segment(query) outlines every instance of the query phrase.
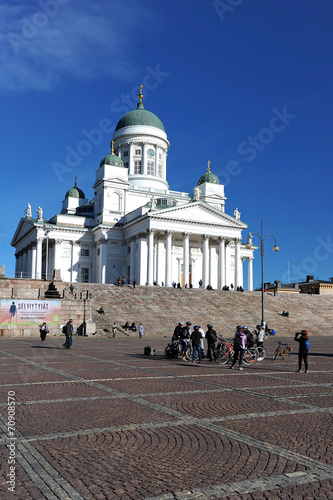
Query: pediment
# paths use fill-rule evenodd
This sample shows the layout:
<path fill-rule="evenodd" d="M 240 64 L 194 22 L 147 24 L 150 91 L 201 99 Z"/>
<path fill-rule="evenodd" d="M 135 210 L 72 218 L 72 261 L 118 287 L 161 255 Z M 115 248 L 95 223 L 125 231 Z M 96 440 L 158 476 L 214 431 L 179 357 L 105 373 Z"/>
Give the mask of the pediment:
<path fill-rule="evenodd" d="M 34 222 L 33 220 L 25 219 L 21 218 L 21 219 L 14 234 L 13 238 L 10 245 L 15 247 L 18 242 L 27 235 L 30 231 L 34 229 Z"/>
<path fill-rule="evenodd" d="M 243 229 L 247 227 L 246 224 L 205 203 L 198 201 L 199 202 L 190 203 L 185 205 L 168 208 L 148 213 L 150 217 L 159 218 L 167 220 L 189 221 L 193 223 L 197 223 L 209 225 L 219 225 L 236 229 Z"/>

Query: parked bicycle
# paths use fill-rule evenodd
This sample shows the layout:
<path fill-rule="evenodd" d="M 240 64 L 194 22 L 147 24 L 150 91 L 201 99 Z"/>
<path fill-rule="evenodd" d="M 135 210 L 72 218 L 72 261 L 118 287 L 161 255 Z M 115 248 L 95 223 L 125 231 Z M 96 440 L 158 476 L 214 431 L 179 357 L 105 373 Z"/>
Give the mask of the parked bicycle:
<path fill-rule="evenodd" d="M 279 356 L 283 358 L 281 359 L 286 359 L 288 358 L 290 353 L 293 349 L 292 347 L 289 347 L 287 343 L 283 343 L 279 341 L 276 341 L 277 344 L 278 342 L 278 346 L 275 351 L 272 359 L 274 360 Z"/>
<path fill-rule="evenodd" d="M 165 354 L 168 359 L 173 359 L 182 358 L 182 352 L 183 348 L 182 341 L 180 340 L 175 340 L 171 342 L 173 343 L 169 343 L 165 349 Z M 192 346 L 188 340 L 188 344 L 185 352 L 185 356 L 186 360 L 192 360 L 193 358 L 193 350 Z M 198 359 L 198 353 L 196 349 L 196 359 Z"/>
<path fill-rule="evenodd" d="M 218 363 L 222 365 L 226 364 L 233 359 L 234 354 L 234 350 L 233 343 L 232 339 L 226 339 L 222 337 L 219 340 L 219 342 L 216 347 L 216 358 Z M 245 365 L 253 365 L 257 360 L 258 353 L 256 348 L 247 348 L 244 354 L 243 361 Z"/>

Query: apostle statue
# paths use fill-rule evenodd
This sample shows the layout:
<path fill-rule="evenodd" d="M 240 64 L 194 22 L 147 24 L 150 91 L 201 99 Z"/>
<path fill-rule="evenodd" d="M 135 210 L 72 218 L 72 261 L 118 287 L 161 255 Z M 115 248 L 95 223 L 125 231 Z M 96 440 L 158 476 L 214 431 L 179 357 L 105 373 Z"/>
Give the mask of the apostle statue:
<path fill-rule="evenodd" d="M 41 207 L 39 206 L 37 210 L 37 216 L 38 220 L 43 220 L 43 211 Z"/>
<path fill-rule="evenodd" d="M 195 186 L 194 189 L 194 197 L 193 195 L 194 200 L 198 201 L 200 198 L 200 190 L 199 186 Z"/>
<path fill-rule="evenodd" d="M 236 220 L 240 220 L 240 217 L 241 213 L 239 212 L 237 206 L 234 212 L 234 216 Z"/>
<path fill-rule="evenodd" d="M 31 206 L 29 202 L 25 211 L 26 215 L 26 217 L 32 217 L 32 215 Z"/>
<path fill-rule="evenodd" d="M 156 209 L 157 205 L 157 204 L 156 200 L 154 196 L 152 196 L 151 201 L 151 209 L 154 210 Z"/>

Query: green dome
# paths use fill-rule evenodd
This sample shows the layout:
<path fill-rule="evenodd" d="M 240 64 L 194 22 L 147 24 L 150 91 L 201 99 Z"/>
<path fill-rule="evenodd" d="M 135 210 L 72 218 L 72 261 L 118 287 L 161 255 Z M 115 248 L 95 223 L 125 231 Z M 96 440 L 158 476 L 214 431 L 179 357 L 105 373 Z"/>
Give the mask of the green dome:
<path fill-rule="evenodd" d="M 206 182 L 209 183 L 220 184 L 218 177 L 212 173 L 211 173 L 209 165 L 210 162 L 208 162 L 208 166 L 207 171 L 204 175 L 201 176 L 198 182 L 198 185 L 200 185 Z"/>
<path fill-rule="evenodd" d="M 66 199 L 69 197 L 84 199 L 85 199 L 85 196 L 83 191 L 77 187 L 76 178 L 75 179 L 75 183 L 73 188 L 72 188 L 66 193 L 65 198 Z"/>
<path fill-rule="evenodd" d="M 112 153 L 111 153 L 105 157 L 100 163 L 100 167 L 101 167 L 105 164 L 107 165 L 111 165 L 119 167 L 124 167 L 124 164 L 122 159 L 118 156 Z"/>
<path fill-rule="evenodd" d="M 119 121 L 116 127 L 116 131 L 120 129 L 128 126 L 137 125 L 145 125 L 150 126 L 161 129 L 163 131 L 165 131 L 164 125 L 161 121 L 156 115 L 151 112 L 144 109 L 144 105 L 141 101 L 137 105 L 137 109 L 131 111 L 124 115 Z"/>

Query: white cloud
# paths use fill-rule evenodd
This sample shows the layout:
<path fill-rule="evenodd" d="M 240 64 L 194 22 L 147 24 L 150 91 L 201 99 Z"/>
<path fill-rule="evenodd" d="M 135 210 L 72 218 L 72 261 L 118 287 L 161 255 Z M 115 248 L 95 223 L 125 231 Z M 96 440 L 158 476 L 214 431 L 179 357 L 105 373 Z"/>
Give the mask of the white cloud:
<path fill-rule="evenodd" d="M 14 5 L 9 0 L 5 0 L 0 7 L 0 41 L 2 48 L 0 56 L 0 90 L 21 91 L 32 90 L 47 90 L 62 82 L 66 78 L 87 80 L 102 76 L 128 80 L 130 76 L 135 54 L 135 40 L 152 14 L 144 5 L 133 0 L 127 1 L 125 5 L 118 0 L 93 2 L 88 1 L 64 0 L 42 0 Z"/>

